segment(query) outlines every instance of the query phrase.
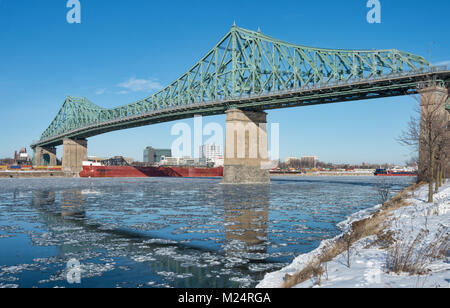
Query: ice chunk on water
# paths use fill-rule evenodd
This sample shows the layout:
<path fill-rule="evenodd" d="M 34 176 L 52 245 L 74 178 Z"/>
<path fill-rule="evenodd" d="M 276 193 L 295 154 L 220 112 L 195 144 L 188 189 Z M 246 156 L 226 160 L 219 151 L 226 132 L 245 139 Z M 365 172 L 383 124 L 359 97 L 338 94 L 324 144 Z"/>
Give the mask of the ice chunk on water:
<path fill-rule="evenodd" d="M 131 259 L 136 262 L 143 263 L 145 262 L 156 261 L 156 259 L 150 255 L 145 256 L 141 255 L 142 256 L 131 256 Z"/>

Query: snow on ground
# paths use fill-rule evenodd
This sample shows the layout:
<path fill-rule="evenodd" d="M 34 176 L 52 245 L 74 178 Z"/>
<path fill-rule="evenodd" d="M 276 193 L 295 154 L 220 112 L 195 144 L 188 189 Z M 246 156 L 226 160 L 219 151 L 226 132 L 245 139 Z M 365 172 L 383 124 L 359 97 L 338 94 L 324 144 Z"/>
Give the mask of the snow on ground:
<path fill-rule="evenodd" d="M 324 272 L 320 279 L 320 287 L 333 288 L 420 288 L 450 288 L 450 257 L 448 249 L 445 258 L 428 260 L 422 264 L 427 274 L 418 275 L 388 273 L 387 267 L 388 261 L 394 254 L 392 249 L 381 248 L 375 241 L 375 236 L 370 236 L 362 239 L 352 245 L 350 252 L 350 268 L 347 263 L 347 251 L 336 257 L 331 261 L 323 265 Z M 419 234 L 423 235 L 414 246 L 413 256 L 419 254 L 431 244 L 439 233 L 448 236 L 450 225 L 450 183 L 446 183 L 434 197 L 434 203 L 430 204 L 426 203 L 428 194 L 428 186 L 424 185 L 411 194 L 410 198 L 406 200 L 411 205 L 394 210 L 385 223 L 386 231 L 391 231 L 397 243 L 407 251 Z M 286 274 L 292 275 L 301 269 L 320 252 L 323 247 L 339 237 L 321 243 L 320 247 L 310 253 L 299 256 L 288 266 L 279 271 L 267 274 L 263 280 L 258 284 L 257 288 L 279 288 L 282 284 Z M 381 207 L 377 206 L 371 209 L 362 211 L 351 216 L 339 225 L 343 232 L 347 231 L 352 222 L 368 217 Z M 314 277 L 294 287 L 301 288 L 318 287 L 319 277 Z"/>

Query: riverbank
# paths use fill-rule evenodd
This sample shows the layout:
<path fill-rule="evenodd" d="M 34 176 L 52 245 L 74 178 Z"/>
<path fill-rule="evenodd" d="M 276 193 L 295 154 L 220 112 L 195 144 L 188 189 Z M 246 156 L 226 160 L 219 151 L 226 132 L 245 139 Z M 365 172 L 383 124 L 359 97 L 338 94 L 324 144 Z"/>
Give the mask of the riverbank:
<path fill-rule="evenodd" d="M 266 288 L 292 287 L 297 288 L 323 287 L 334 288 L 366 288 L 407 287 L 448 288 L 450 284 L 449 232 L 450 210 L 450 183 L 446 183 L 434 196 L 435 202 L 431 204 L 426 203 L 428 190 L 426 185 L 414 185 L 404 190 L 385 204 L 352 215 L 338 226 L 344 231 L 340 236 L 322 242 L 316 250 L 298 257 L 288 266 L 279 271 L 267 274 L 257 287 Z"/>

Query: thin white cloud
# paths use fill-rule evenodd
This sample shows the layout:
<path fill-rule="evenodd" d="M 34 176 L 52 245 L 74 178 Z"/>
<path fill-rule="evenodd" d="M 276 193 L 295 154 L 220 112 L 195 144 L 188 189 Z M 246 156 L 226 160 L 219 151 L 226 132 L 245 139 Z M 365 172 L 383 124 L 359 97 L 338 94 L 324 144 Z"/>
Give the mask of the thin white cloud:
<path fill-rule="evenodd" d="M 95 91 L 96 96 L 97 95 L 101 95 L 105 93 L 107 89 L 103 88 L 101 89 L 99 89 Z"/>
<path fill-rule="evenodd" d="M 131 77 L 131 78 L 124 82 L 118 84 L 117 86 L 126 90 L 119 91 L 122 92 L 119 94 L 125 94 L 131 92 L 148 92 L 160 90 L 164 87 L 157 80 L 151 79 L 137 79 L 133 77 Z"/>
<path fill-rule="evenodd" d="M 450 60 L 444 60 L 446 61 L 442 61 L 432 64 L 435 66 L 450 66 Z"/>
<path fill-rule="evenodd" d="M 131 91 L 122 90 L 121 91 L 117 91 L 116 94 L 124 95 L 129 93 Z"/>

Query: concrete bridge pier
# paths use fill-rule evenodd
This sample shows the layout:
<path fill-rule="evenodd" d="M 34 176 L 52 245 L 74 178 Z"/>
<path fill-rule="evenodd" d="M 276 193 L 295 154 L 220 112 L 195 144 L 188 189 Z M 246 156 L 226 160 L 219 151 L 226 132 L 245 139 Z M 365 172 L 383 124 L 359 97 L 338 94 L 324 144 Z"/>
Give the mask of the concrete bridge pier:
<path fill-rule="evenodd" d="M 57 166 L 56 147 L 36 147 L 35 150 L 35 159 L 34 164 L 37 166 Z"/>
<path fill-rule="evenodd" d="M 448 139 L 450 135 L 448 128 L 448 124 L 450 119 L 449 113 L 446 109 L 446 96 L 449 91 L 450 90 L 438 85 L 432 85 L 425 88 L 420 91 L 421 97 L 421 135 L 419 143 L 419 180 L 427 180 L 429 155 L 428 150 L 428 136 L 426 135 L 429 130 L 427 127 L 429 123 L 433 123 L 432 127 L 433 135 L 436 130 L 444 130 L 444 138 Z M 444 162 L 443 166 L 444 176 L 448 178 L 450 177 L 450 151 L 448 141 L 444 150 Z"/>
<path fill-rule="evenodd" d="M 82 170 L 82 162 L 87 160 L 87 139 L 64 139 L 63 142 L 62 167 L 63 172 L 78 173 Z"/>
<path fill-rule="evenodd" d="M 447 101 L 444 106 L 445 109 L 444 114 L 446 110 L 447 111 L 446 116 L 444 115 L 443 116 L 447 124 L 446 129 L 447 127 L 446 137 L 445 135 L 446 141 L 445 157 L 444 168 L 444 175 L 446 178 L 450 178 L 450 109 L 446 109 L 450 104 L 450 87 L 449 87 L 445 90 L 447 90 Z"/>
<path fill-rule="evenodd" d="M 258 112 L 244 111 L 237 109 L 231 109 L 226 112 L 226 123 L 225 154 L 223 184 L 270 184 L 268 150 L 267 127 L 266 117 L 268 115 L 264 112 Z"/>
<path fill-rule="evenodd" d="M 443 115 L 444 119 L 444 120 L 447 124 L 446 128 L 447 128 L 446 134 L 445 139 L 446 137 L 445 150 L 444 173 L 444 177 L 446 178 L 450 178 L 450 109 L 446 109 L 449 104 L 450 106 L 450 88 L 447 88 L 447 101 L 444 105 L 444 111 L 443 113 L 447 115 Z"/>

